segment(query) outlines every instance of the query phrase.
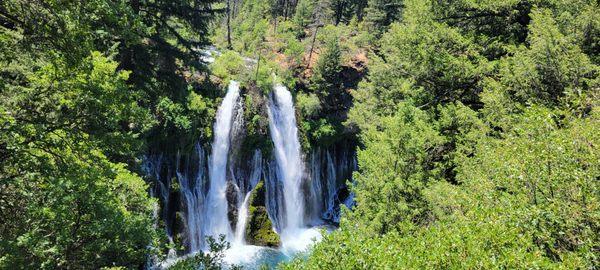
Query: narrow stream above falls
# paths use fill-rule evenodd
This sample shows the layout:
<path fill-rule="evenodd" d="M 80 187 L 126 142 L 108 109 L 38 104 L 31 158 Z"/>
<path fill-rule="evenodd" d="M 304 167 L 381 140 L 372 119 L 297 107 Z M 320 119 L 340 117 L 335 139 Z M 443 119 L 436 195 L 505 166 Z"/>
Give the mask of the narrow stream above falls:
<path fill-rule="evenodd" d="M 265 157 L 259 148 L 244 156 L 240 154 L 239 145 L 245 135 L 243 96 L 239 83 L 231 81 L 226 94 L 217 112 L 213 133 L 213 142 L 209 145 L 198 143 L 190 153 L 179 152 L 174 158 L 162 153 L 152 153 L 145 158 L 145 171 L 156 180 L 152 193 L 161 200 L 161 210 L 159 214 L 165 225 L 170 240 L 182 243 L 185 247 L 185 253 L 178 252 L 179 256 L 207 250 L 206 238 L 223 236 L 232 246 L 225 253 L 224 262 L 229 265 L 240 265 L 247 269 L 256 269 L 263 265 L 273 268 L 281 261 L 288 260 L 321 238 L 321 229 L 332 230 L 339 221 L 341 203 L 351 207 L 353 200 L 345 185 L 356 168 L 355 151 L 346 147 L 313 148 L 310 153 L 303 153 L 300 142 L 292 94 L 284 85 L 275 85 L 266 102 L 270 135 L 274 149 Z M 168 261 L 177 260 L 172 254 Z"/>

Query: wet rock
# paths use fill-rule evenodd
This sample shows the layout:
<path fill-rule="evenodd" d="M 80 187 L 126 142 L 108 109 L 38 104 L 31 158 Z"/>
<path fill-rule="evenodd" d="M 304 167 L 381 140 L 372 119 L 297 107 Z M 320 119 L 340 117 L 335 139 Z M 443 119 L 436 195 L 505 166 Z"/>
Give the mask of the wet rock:
<path fill-rule="evenodd" d="M 231 182 L 227 182 L 226 196 L 228 207 L 227 215 L 230 223 L 231 228 L 235 228 L 236 226 L 238 214 L 238 207 L 237 209 L 238 201 L 238 188 Z"/>
<path fill-rule="evenodd" d="M 189 251 L 184 248 L 190 244 L 186 245 L 188 237 L 186 234 L 187 229 L 185 229 L 186 226 L 184 214 L 179 211 L 175 212 L 175 216 L 173 224 L 173 228 L 176 229 L 173 238 L 173 243 L 175 246 L 177 254 L 182 255 Z"/>

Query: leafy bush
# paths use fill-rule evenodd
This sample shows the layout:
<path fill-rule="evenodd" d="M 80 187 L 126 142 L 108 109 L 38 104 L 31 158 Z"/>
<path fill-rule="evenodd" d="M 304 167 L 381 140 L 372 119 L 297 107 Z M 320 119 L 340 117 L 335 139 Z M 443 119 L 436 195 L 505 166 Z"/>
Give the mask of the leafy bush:
<path fill-rule="evenodd" d="M 314 94 L 306 94 L 300 91 L 296 96 L 296 106 L 302 114 L 304 118 L 311 118 L 317 116 L 321 110 L 321 106 L 319 98 Z"/>
<path fill-rule="evenodd" d="M 246 66 L 244 60 L 240 55 L 240 54 L 234 51 L 226 51 L 221 55 L 216 58 L 214 63 L 211 64 L 211 69 L 213 74 L 218 77 L 222 79 L 226 83 L 230 80 L 239 80 L 241 75 L 245 72 Z"/>
<path fill-rule="evenodd" d="M 217 240 L 211 236 L 207 237 L 207 243 L 209 248 L 207 253 L 201 252 L 192 255 L 186 258 L 179 260 L 175 263 L 167 268 L 169 270 L 183 270 L 196 269 L 215 270 L 226 269 L 223 260 L 225 251 L 232 246 L 225 239 L 225 235 L 221 235 Z M 241 269 L 241 267 L 233 265 L 227 268 L 232 270 L 237 269 Z"/>

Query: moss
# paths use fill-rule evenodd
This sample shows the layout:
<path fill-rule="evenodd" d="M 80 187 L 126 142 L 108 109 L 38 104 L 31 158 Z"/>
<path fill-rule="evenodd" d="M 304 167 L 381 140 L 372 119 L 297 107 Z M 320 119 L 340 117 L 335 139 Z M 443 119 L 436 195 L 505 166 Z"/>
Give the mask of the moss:
<path fill-rule="evenodd" d="M 278 234 L 273 229 L 273 224 L 269 218 L 267 210 L 265 206 L 265 195 L 264 180 L 261 180 L 251 193 L 249 201 L 249 211 L 248 220 L 246 228 L 246 240 L 249 244 L 261 246 L 276 247 L 280 246 L 280 239 Z"/>
<path fill-rule="evenodd" d="M 180 187 L 178 179 L 176 177 L 172 177 L 170 183 L 171 183 L 170 188 L 171 192 L 179 192 L 181 187 Z"/>
<path fill-rule="evenodd" d="M 264 185 L 264 180 L 260 180 L 257 184 L 252 191 L 249 200 L 249 206 L 265 206 L 265 197 L 266 191 Z"/>
<path fill-rule="evenodd" d="M 244 122 L 246 126 L 246 134 L 242 143 L 242 155 L 246 158 L 251 158 L 255 151 L 253 150 L 260 149 L 264 156 L 269 156 L 273 147 L 269 132 L 269 122 L 266 101 L 266 97 L 263 95 L 255 84 L 249 83 L 246 89 L 247 89 L 244 101 Z"/>
<path fill-rule="evenodd" d="M 186 237 L 183 231 L 184 231 L 185 223 L 185 219 L 184 214 L 180 211 L 179 211 L 175 213 L 174 229 L 176 232 L 174 235 L 173 240 L 175 247 L 176 250 L 178 254 L 181 254 L 185 252 L 185 239 Z"/>

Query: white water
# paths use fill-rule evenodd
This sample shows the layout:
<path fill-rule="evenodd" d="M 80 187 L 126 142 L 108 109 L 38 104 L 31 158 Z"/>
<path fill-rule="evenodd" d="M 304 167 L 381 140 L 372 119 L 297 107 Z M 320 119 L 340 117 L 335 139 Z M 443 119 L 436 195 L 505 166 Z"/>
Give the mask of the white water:
<path fill-rule="evenodd" d="M 344 204 L 348 209 L 352 207 L 354 200 L 353 194 L 346 189 L 342 189 L 345 180 L 351 179 L 352 172 L 358 169 L 353 152 L 346 149 L 325 149 L 315 148 L 310 155 L 310 182 L 309 186 L 307 212 L 310 213 L 310 224 L 317 225 L 324 220 L 336 223 L 340 223 L 340 204 Z"/>
<path fill-rule="evenodd" d="M 191 179 L 187 174 L 177 171 L 177 178 L 179 181 L 181 187 L 181 191 L 186 202 L 186 223 L 188 231 L 188 239 L 191 251 L 195 252 L 201 249 L 204 237 L 203 232 L 201 229 L 202 220 L 203 202 L 204 197 L 202 192 L 203 186 L 204 170 L 199 170 L 196 178 Z M 205 156 L 204 150 L 200 144 L 196 144 L 197 155 L 201 157 Z M 200 163 L 198 167 L 202 168 L 205 166 L 203 157 L 199 158 Z M 181 160 L 178 157 L 178 163 Z M 179 163 L 176 167 L 179 168 Z"/>
<path fill-rule="evenodd" d="M 230 144 L 230 134 L 234 112 L 239 96 L 239 82 L 231 81 L 228 88 L 228 91 L 217 112 L 216 119 L 213 130 L 214 136 L 209 166 L 210 187 L 207 197 L 207 204 L 205 208 L 204 221 L 204 231 L 206 236 L 212 236 L 217 238 L 221 235 L 225 235 L 227 240 L 231 242 L 232 236 L 231 228 L 227 216 L 227 205 L 226 191 L 227 187 L 226 176 L 227 163 Z"/>
<path fill-rule="evenodd" d="M 252 192 L 248 192 L 239 208 L 239 213 L 237 222 L 236 227 L 235 236 L 233 244 L 234 246 L 239 245 L 244 245 L 245 243 L 245 232 L 248 215 L 248 201 L 250 197 L 251 193 Z"/>
<path fill-rule="evenodd" d="M 274 151 L 278 169 L 283 181 L 284 205 L 285 209 L 284 214 L 284 224 L 282 227 L 282 231 L 294 230 L 303 227 L 303 218 L 304 206 L 302 194 L 300 188 L 303 170 L 303 164 L 300 152 L 300 146 L 297 129 L 295 115 L 291 93 L 283 85 L 277 85 L 274 89 L 269 106 L 270 133 L 275 147 Z"/>
<path fill-rule="evenodd" d="M 292 253 L 304 250 L 312 241 L 321 237 L 320 233 L 315 229 L 309 229 L 305 228 L 304 217 L 304 199 L 301 187 L 304 168 L 301 153 L 301 148 L 298 136 L 298 131 L 296 123 L 295 112 L 291 93 L 282 85 L 276 85 L 273 90 L 270 100 L 268 113 L 270 132 L 274 145 L 274 152 L 280 179 L 283 184 L 283 223 L 280 233 L 284 253 Z"/>

